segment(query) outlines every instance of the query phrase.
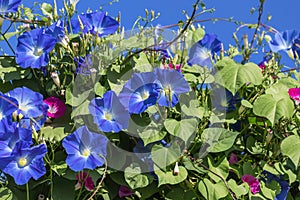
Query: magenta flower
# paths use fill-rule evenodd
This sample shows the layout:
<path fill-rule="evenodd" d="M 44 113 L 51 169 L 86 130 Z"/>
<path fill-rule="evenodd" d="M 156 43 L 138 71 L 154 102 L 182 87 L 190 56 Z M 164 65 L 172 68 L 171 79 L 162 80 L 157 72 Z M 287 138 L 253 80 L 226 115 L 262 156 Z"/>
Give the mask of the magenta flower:
<path fill-rule="evenodd" d="M 75 186 L 75 190 L 76 190 L 80 189 L 83 185 L 84 184 L 85 189 L 89 191 L 93 191 L 94 189 L 94 183 L 91 176 L 89 176 L 89 174 L 85 172 L 82 171 L 77 174 L 76 173 L 76 178 L 78 181 L 76 185 Z"/>
<path fill-rule="evenodd" d="M 171 69 L 179 71 L 177 72 L 182 72 L 182 65 L 178 64 L 174 64 L 171 62 L 168 64 L 163 66 L 163 69 Z"/>
<path fill-rule="evenodd" d="M 119 197 L 125 197 L 129 196 L 133 194 L 133 191 L 129 188 L 125 186 L 121 185 L 119 189 Z"/>
<path fill-rule="evenodd" d="M 293 100 L 295 100 L 296 105 L 299 105 L 300 103 L 300 88 L 290 88 L 288 92 L 290 96 Z"/>
<path fill-rule="evenodd" d="M 229 160 L 229 163 L 230 165 L 238 163 L 238 159 L 236 155 L 237 154 L 231 153 Z"/>
<path fill-rule="evenodd" d="M 64 115 L 66 110 L 66 106 L 64 102 L 58 98 L 56 97 L 49 97 L 44 100 L 44 104 L 45 102 L 49 107 L 47 114 L 48 117 L 53 118 L 58 118 Z"/>
<path fill-rule="evenodd" d="M 255 194 L 259 192 L 260 190 L 260 183 L 258 179 L 251 175 L 246 174 L 242 176 L 242 181 L 247 183 L 249 186 L 252 194 Z"/>

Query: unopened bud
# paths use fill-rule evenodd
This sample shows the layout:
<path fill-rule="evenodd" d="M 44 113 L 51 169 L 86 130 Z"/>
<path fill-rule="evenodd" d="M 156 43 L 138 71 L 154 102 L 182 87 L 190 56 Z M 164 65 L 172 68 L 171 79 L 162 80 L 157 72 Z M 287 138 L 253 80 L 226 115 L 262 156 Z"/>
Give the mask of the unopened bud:
<path fill-rule="evenodd" d="M 243 40 L 245 49 L 248 49 L 249 44 L 248 41 L 248 35 L 246 34 L 243 35 Z"/>
<path fill-rule="evenodd" d="M 179 169 L 178 162 L 176 162 L 175 165 L 173 172 L 173 173 L 176 177 L 179 173 Z"/>
<path fill-rule="evenodd" d="M 266 42 L 270 42 L 272 40 L 271 36 L 267 35 L 265 35 L 264 38 L 266 41 Z"/>
<path fill-rule="evenodd" d="M 51 75 L 51 77 L 56 85 L 59 87 L 60 87 L 60 80 L 57 72 L 52 72 Z"/>

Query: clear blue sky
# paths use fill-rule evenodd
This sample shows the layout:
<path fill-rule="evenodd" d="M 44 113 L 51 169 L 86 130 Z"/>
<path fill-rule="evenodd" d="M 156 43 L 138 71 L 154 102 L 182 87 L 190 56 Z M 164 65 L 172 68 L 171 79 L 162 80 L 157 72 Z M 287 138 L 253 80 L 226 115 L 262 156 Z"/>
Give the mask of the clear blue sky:
<path fill-rule="evenodd" d="M 84 12 L 89 8 L 96 11 L 101 5 L 104 12 L 105 11 L 115 18 L 120 11 L 122 18 L 122 24 L 126 29 L 130 29 L 138 15 L 144 16 L 144 9 L 146 8 L 155 10 L 156 12 L 160 12 L 161 16 L 157 20 L 153 22 L 153 25 L 159 24 L 164 25 L 175 24 L 180 20 L 185 20 L 182 10 L 186 10 L 190 14 L 192 10 L 192 5 L 196 0 L 120 0 L 112 5 L 108 5 L 109 0 L 80 0 L 77 6 L 79 13 Z M 251 15 L 250 10 L 252 7 L 257 8 L 259 4 L 259 0 L 203 0 L 207 8 L 216 8 L 215 12 L 211 14 L 209 13 L 200 16 L 196 19 L 205 19 L 213 17 L 221 17 L 226 18 L 233 17 L 233 19 L 247 23 L 257 23 L 257 12 Z M 296 0 L 281 1 L 279 0 L 265 0 L 264 15 L 261 21 L 265 22 L 267 14 L 272 15 L 272 20 L 268 24 L 280 31 L 291 29 L 295 29 L 300 31 L 299 15 L 300 1 Z M 235 24 L 226 22 L 219 22 L 215 23 L 207 22 L 200 24 L 206 27 L 206 32 L 209 32 L 217 34 L 221 41 L 228 47 L 228 43 L 233 43 L 232 33 L 237 27 Z M 52 5 L 53 0 L 23 0 L 23 3 L 27 6 L 32 6 L 34 1 L 51 3 Z M 63 0 L 57 0 L 59 8 L 60 6 L 61 8 Z"/>

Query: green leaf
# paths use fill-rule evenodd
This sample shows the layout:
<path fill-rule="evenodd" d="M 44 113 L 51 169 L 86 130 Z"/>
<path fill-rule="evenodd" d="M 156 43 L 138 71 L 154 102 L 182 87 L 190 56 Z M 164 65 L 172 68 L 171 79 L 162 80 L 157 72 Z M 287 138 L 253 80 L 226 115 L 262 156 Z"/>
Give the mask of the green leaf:
<path fill-rule="evenodd" d="M 187 94 L 182 94 L 180 97 L 180 102 L 181 110 L 183 114 L 183 115 L 191 117 L 196 117 L 200 119 L 202 119 L 205 111 L 205 109 L 204 107 L 200 107 L 199 102 L 194 92 L 191 92 Z"/>
<path fill-rule="evenodd" d="M 174 119 L 166 119 L 164 123 L 164 125 L 166 129 L 170 134 L 180 138 L 186 142 L 187 143 L 189 143 L 187 142 L 195 137 L 195 131 L 197 130 L 198 121 L 194 118 L 190 118 L 192 119 L 183 119 L 180 121 L 178 121 Z M 193 135 L 194 137 L 192 137 Z"/>
<path fill-rule="evenodd" d="M 105 92 L 106 92 L 106 88 L 103 86 L 98 82 L 97 82 L 94 87 L 94 90 L 95 94 L 102 97 Z"/>
<path fill-rule="evenodd" d="M 215 78 L 216 82 L 228 89 L 233 95 L 235 95 L 237 91 L 247 83 L 251 83 L 255 85 L 258 85 L 262 83 L 263 77 L 261 71 L 257 65 L 253 63 L 248 63 L 244 65 L 235 63 L 234 61 L 228 58 L 223 58 L 226 60 L 224 61 L 220 61 L 216 63 L 216 68 L 221 68 L 216 74 Z"/>
<path fill-rule="evenodd" d="M 247 183 L 243 183 L 240 185 L 236 185 L 238 184 L 234 181 L 236 180 L 231 179 L 228 181 L 228 185 L 229 187 L 236 196 L 237 198 L 241 198 L 240 197 L 247 194 L 248 193 L 248 189 L 250 188 L 247 187 Z"/>
<path fill-rule="evenodd" d="M 167 134 L 167 132 L 165 131 L 160 131 L 156 129 L 158 128 L 154 127 L 146 127 L 148 128 L 144 130 L 145 131 L 139 133 L 140 138 L 143 140 L 144 144 L 144 145 L 148 145 L 147 144 L 162 140 Z"/>
<path fill-rule="evenodd" d="M 241 103 L 242 105 L 248 108 L 253 108 L 253 106 L 250 102 L 246 100 L 242 100 Z"/>
<path fill-rule="evenodd" d="M 145 146 L 146 145 L 150 143 L 158 141 L 164 138 L 167 133 L 166 131 L 162 131 L 163 127 L 162 123 L 152 121 L 150 117 L 147 116 L 147 117 L 139 115 L 131 115 L 129 122 L 128 133 L 131 135 L 136 135 L 140 137 L 143 141 Z"/>
<path fill-rule="evenodd" d="M 204 179 L 200 181 L 198 185 L 198 189 L 202 195 L 206 200 L 215 200 L 223 198 L 227 196 L 228 195 L 228 191 L 224 183 L 221 181 L 215 184 L 214 184 L 209 180 L 206 178 L 204 178 Z"/>
<path fill-rule="evenodd" d="M 209 156 L 208 161 L 209 168 L 212 172 L 209 172 L 208 175 L 211 178 L 216 182 L 217 182 L 221 181 L 220 177 L 222 177 L 225 181 L 229 174 L 229 163 L 226 158 L 226 157 L 221 161 L 217 163 L 212 163 L 211 159 Z M 218 176 L 214 175 L 216 174 L 220 175 Z M 213 171 L 215 173 L 212 173 Z"/>
<path fill-rule="evenodd" d="M 145 53 L 140 53 L 139 56 L 139 58 L 134 57 L 133 59 L 135 63 L 134 70 L 137 72 L 151 72 L 153 71 L 153 67 L 152 66 L 149 62 L 147 57 Z"/>
<path fill-rule="evenodd" d="M 71 117 L 73 120 L 74 118 L 74 117 L 86 115 L 90 114 L 88 106 L 89 106 L 90 101 L 87 100 L 85 101 L 80 105 L 72 110 Z"/>
<path fill-rule="evenodd" d="M 267 187 L 266 186 L 264 182 L 262 181 L 260 181 L 260 189 L 262 194 L 269 199 L 273 200 L 275 198 L 276 194 L 275 191 L 276 193 L 276 189 L 273 190 Z M 278 189 L 280 190 L 280 185 Z"/>
<path fill-rule="evenodd" d="M 282 98 L 278 100 L 271 95 L 270 94 L 266 94 L 261 96 L 254 102 L 253 109 L 254 114 L 259 115 L 257 116 L 266 117 L 274 126 L 274 123 L 278 122 L 279 119 L 283 117 L 290 118 L 292 115 L 294 110 L 294 106 L 293 101 L 287 98 Z"/>
<path fill-rule="evenodd" d="M 279 100 L 283 98 L 291 99 L 288 93 L 289 88 L 299 87 L 300 85 L 300 83 L 298 82 L 294 79 L 290 77 L 286 77 L 288 78 L 283 78 L 281 79 L 276 83 L 266 90 L 266 94 L 270 94 L 275 98 L 273 99 Z"/>
<path fill-rule="evenodd" d="M 136 163 L 132 163 L 129 167 L 125 168 L 124 175 L 126 181 L 131 188 L 132 189 L 142 188 L 147 186 L 151 183 L 153 179 L 152 177 L 141 174 L 142 173 L 141 170 L 140 166 Z"/>
<path fill-rule="evenodd" d="M 53 9 L 51 4 L 46 3 L 42 3 L 41 6 L 41 10 L 43 14 L 51 18 L 52 20 L 52 15 Z"/>
<path fill-rule="evenodd" d="M 64 137 L 68 135 L 68 133 L 65 133 L 64 127 L 56 127 L 56 128 L 49 126 L 45 126 L 47 127 L 42 127 L 40 130 L 41 133 L 46 141 L 55 142 L 60 142 Z"/>
<path fill-rule="evenodd" d="M 13 194 L 11 190 L 5 187 L 1 186 L 0 189 L 0 196 L 2 200 L 13 200 Z"/>
<path fill-rule="evenodd" d="M 201 28 L 197 28 L 196 30 L 192 32 L 192 43 L 195 43 L 202 39 L 204 37 L 205 31 Z"/>
<path fill-rule="evenodd" d="M 12 37 L 19 33 L 19 31 L 14 31 L 16 32 L 9 32 L 5 33 L 5 37 L 7 40 Z M 5 40 L 3 36 L 1 34 L 0 39 L 1 40 Z"/>
<path fill-rule="evenodd" d="M 181 187 L 179 186 L 174 186 L 171 191 L 167 193 L 166 198 L 169 200 L 175 200 L 173 199 L 180 200 L 188 200 L 197 199 L 197 197 L 194 191 L 193 190 L 189 190 Z"/>
<path fill-rule="evenodd" d="M 177 161 L 181 154 L 181 150 L 179 144 L 175 143 L 172 143 L 170 147 L 164 147 L 160 145 L 155 144 L 152 148 L 151 151 L 151 155 L 153 162 L 161 168 L 163 169 L 167 167 L 169 165 Z"/>
<path fill-rule="evenodd" d="M 291 159 L 295 166 L 295 168 L 298 168 L 300 159 L 300 140 L 299 136 L 293 135 L 291 135 L 283 140 L 281 144 L 281 151 L 283 155 L 287 156 Z"/>
<path fill-rule="evenodd" d="M 57 174 L 60 176 L 63 176 L 64 175 L 66 171 L 68 166 L 67 165 L 65 162 L 61 162 L 60 164 L 55 164 L 51 165 L 51 170 L 52 170 Z"/>
<path fill-rule="evenodd" d="M 92 89 L 88 89 L 85 91 L 78 93 L 80 92 L 73 91 L 73 87 L 68 87 L 66 90 L 66 104 L 68 104 L 72 106 L 76 107 L 83 103 L 85 101 L 86 101 L 90 94 L 93 90 L 93 87 Z"/>
<path fill-rule="evenodd" d="M 206 150 L 207 152 L 211 152 L 215 153 L 225 151 L 232 147 L 239 132 L 234 132 L 221 128 L 209 128 L 204 130 L 201 136 L 201 138 L 203 142 L 203 144 L 207 144 L 208 146 Z"/>
<path fill-rule="evenodd" d="M 0 81 L 2 80 L 3 83 L 7 82 L 11 82 L 13 80 L 18 80 L 26 78 L 24 77 L 28 78 L 28 76 L 30 73 L 30 69 L 23 69 L 19 67 L 17 67 L 17 65 L 15 62 L 15 58 L 13 57 L 4 57 L 0 58 Z"/>
<path fill-rule="evenodd" d="M 32 14 L 32 10 L 30 8 L 26 7 L 24 9 L 24 13 L 26 17 L 28 17 L 29 20 L 33 20 L 34 19 L 34 15 Z"/>
<path fill-rule="evenodd" d="M 165 172 L 161 170 L 155 165 L 154 166 L 154 171 L 155 173 L 158 177 L 158 187 L 165 184 L 169 184 L 174 185 L 184 181 L 187 177 L 188 173 L 186 169 L 182 166 L 179 166 L 179 171 L 178 175 L 174 175 L 172 170 Z"/>

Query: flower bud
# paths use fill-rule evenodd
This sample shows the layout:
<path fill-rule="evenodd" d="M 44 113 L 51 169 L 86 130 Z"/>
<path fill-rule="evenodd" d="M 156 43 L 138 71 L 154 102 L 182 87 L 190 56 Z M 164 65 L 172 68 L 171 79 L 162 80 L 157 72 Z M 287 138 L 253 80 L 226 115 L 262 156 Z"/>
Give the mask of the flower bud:
<path fill-rule="evenodd" d="M 271 36 L 267 35 L 265 35 L 264 38 L 266 41 L 266 42 L 270 42 L 272 40 Z"/>
<path fill-rule="evenodd" d="M 59 87 L 60 87 L 60 80 L 57 72 L 52 72 L 51 75 L 51 77 L 56 85 Z"/>
<path fill-rule="evenodd" d="M 179 174 L 179 169 L 178 162 L 176 162 L 175 165 L 173 172 L 173 173 L 175 176 Z"/>

